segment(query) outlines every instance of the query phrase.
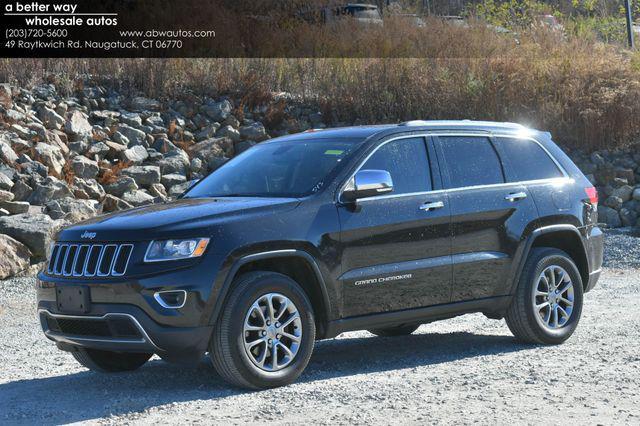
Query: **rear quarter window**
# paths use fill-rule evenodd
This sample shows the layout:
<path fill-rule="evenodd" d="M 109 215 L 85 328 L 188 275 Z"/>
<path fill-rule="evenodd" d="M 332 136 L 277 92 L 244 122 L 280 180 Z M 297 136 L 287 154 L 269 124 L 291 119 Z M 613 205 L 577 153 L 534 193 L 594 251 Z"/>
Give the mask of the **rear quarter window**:
<path fill-rule="evenodd" d="M 503 138 L 499 137 L 494 140 L 496 147 L 499 151 L 506 159 L 508 166 L 506 170 L 506 177 L 509 182 L 525 181 L 558 178 L 563 177 L 563 174 L 551 157 L 547 153 L 537 142 L 528 139 L 508 138 Z"/>

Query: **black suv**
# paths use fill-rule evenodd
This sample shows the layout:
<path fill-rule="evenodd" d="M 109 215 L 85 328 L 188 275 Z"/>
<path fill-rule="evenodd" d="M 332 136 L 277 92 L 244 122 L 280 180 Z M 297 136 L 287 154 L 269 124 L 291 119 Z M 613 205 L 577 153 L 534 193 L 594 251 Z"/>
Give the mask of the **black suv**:
<path fill-rule="evenodd" d="M 534 131 L 517 124 L 463 121 L 417 121 L 394 125 L 357 127 L 304 132 L 263 142 L 236 157 L 194 185 L 179 200 L 98 217 L 63 230 L 52 247 L 50 260 L 38 279 L 38 313 L 46 336 L 90 369 L 111 372 L 137 369 L 154 354 L 170 361 L 198 360 L 208 351 L 218 373 L 232 384 L 253 389 L 289 384 L 299 376 L 310 359 L 315 340 L 331 338 L 347 331 L 366 329 L 381 337 L 411 334 L 421 324 L 477 311 L 495 319 L 504 318 L 518 340 L 540 344 L 559 344 L 568 338 L 578 325 L 585 292 L 591 289 L 599 278 L 603 254 L 603 235 L 597 224 L 597 194 L 594 187 L 545 132 Z"/>

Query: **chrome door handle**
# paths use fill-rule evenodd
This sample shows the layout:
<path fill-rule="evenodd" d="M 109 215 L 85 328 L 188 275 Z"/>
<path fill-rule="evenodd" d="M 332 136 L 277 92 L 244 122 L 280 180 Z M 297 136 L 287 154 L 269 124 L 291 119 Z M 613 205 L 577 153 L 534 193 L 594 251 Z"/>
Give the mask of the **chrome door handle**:
<path fill-rule="evenodd" d="M 444 203 L 441 201 L 437 201 L 435 202 L 427 202 L 421 205 L 419 208 L 424 211 L 430 211 L 444 207 Z"/>
<path fill-rule="evenodd" d="M 515 192 L 517 193 L 512 193 L 505 196 L 505 200 L 509 200 L 507 201 L 514 202 L 523 199 L 527 197 L 527 194 L 524 192 Z"/>

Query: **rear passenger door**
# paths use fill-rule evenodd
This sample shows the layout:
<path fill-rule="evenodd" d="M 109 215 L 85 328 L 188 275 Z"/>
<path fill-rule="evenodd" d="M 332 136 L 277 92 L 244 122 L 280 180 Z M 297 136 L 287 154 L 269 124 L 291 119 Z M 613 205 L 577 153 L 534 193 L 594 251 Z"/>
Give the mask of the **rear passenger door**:
<path fill-rule="evenodd" d="M 537 211 L 526 187 L 518 182 L 508 183 L 505 177 L 505 168 L 490 138 L 483 135 L 438 135 L 436 139 L 437 152 L 443 167 L 443 181 L 448 193 L 451 207 L 453 281 L 451 302 L 464 301 L 509 294 L 510 288 L 508 280 L 510 267 L 525 227 L 537 216 Z"/>
<path fill-rule="evenodd" d="M 571 191 L 571 180 L 567 177 L 566 173 L 542 146 L 536 141 L 531 139 L 510 137 L 494 137 L 494 143 L 501 157 L 505 159 L 505 174 L 508 182 L 520 182 L 525 185 L 531 194 L 539 213 L 538 217 L 544 221 L 539 225 L 543 227 L 545 218 L 549 218 L 550 223 L 557 223 L 558 215 L 566 215 L 568 209 L 572 208 L 572 202 L 576 197 Z"/>

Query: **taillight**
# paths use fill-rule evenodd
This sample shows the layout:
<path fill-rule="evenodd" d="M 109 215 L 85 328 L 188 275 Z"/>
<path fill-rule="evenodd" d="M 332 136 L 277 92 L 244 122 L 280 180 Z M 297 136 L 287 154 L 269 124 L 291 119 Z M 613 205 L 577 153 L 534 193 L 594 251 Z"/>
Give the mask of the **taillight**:
<path fill-rule="evenodd" d="M 587 187 L 586 189 L 585 187 L 585 192 L 588 198 L 590 203 L 597 206 L 598 202 L 598 195 L 597 191 L 595 187 Z"/>

